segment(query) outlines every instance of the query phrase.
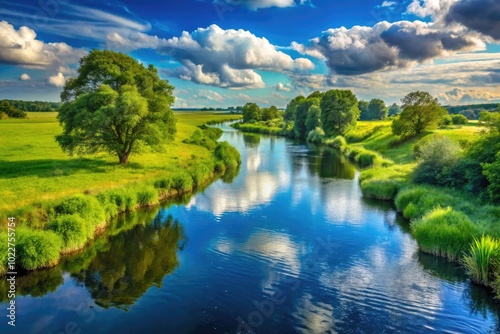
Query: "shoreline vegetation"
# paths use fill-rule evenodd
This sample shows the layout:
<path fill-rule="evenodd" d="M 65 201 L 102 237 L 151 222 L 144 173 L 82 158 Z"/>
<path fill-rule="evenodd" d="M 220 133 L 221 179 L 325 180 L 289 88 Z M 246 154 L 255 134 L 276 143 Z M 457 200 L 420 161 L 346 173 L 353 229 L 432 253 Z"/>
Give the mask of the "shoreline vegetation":
<path fill-rule="evenodd" d="M 362 102 L 351 101 L 352 109 L 346 101 L 339 113 L 349 113 L 350 107 L 356 120 L 361 116 L 362 121 L 350 122 L 345 131 L 331 131 L 327 135 L 322 125 L 323 121 L 332 122 L 323 112 L 336 107 L 327 106 L 328 99 L 323 97 L 329 93 L 315 92 L 307 98 L 300 96 L 292 100 L 281 115 L 273 119 L 255 118 L 256 112 L 245 107 L 243 121 L 232 125 L 241 131 L 297 138 L 336 148 L 360 168 L 359 184 L 364 197 L 381 200 L 392 201 L 400 214 L 409 220 L 411 231 L 421 251 L 446 258 L 463 266 L 472 282 L 489 287 L 500 299 L 500 206 L 495 195 L 498 189 L 494 188 L 493 177 L 484 177 L 499 174 L 499 158 L 498 132 L 500 112 L 485 112 L 479 121 L 471 121 L 460 115 L 449 115 L 436 104 L 434 111 L 437 115 L 431 125 L 409 135 L 395 135 L 408 130 L 401 115 L 405 108 L 400 108 L 399 113 L 388 118 L 382 107 L 377 112 L 383 116 L 366 119 L 369 110 L 356 110 L 356 103 L 362 109 Z M 419 112 L 409 102 L 405 107 L 415 114 Z M 422 92 L 408 94 L 404 99 L 410 100 Z M 490 160 L 474 158 L 481 155 L 488 156 Z M 484 147 L 489 147 L 490 151 L 484 154 Z M 251 115 L 245 118 L 245 111 Z M 474 182 L 482 186 L 476 188 Z M 316 105 L 320 110 L 313 110 Z M 305 105 L 305 111 L 300 108 Z"/>
<path fill-rule="evenodd" d="M 135 156 L 134 162 L 122 166 L 111 162 L 112 158 L 101 155 L 92 160 L 66 157 L 59 159 L 50 159 L 59 156 L 60 149 L 53 139 L 60 129 L 55 118 L 55 113 L 38 113 L 28 113 L 28 119 L 5 120 L 0 124 L 8 152 L 0 157 L 2 173 L 0 180 L 3 190 L 1 212 L 3 217 L 14 217 L 17 223 L 16 232 L 17 267 L 27 271 L 56 266 L 63 256 L 80 251 L 96 237 L 104 232 L 113 218 L 121 214 L 131 212 L 139 208 L 156 206 L 169 199 L 195 191 L 220 178 L 229 180 L 237 175 L 241 159 L 238 151 L 226 142 L 217 142 L 223 131 L 206 125 L 239 120 L 236 115 L 208 113 L 176 113 L 178 134 L 174 142 L 166 144 L 162 153 L 150 152 Z M 0 276 L 7 272 L 7 253 L 6 244 L 0 244 Z M 26 156 L 27 148 L 10 136 L 15 133 L 17 137 L 33 142 L 38 134 L 39 146 L 27 145 L 33 156 Z M 51 156 L 45 160 L 23 160 L 16 167 L 16 158 L 29 159 L 35 155 Z M 7 240 L 7 232 L 4 228 L 0 233 L 0 238 Z M 26 163 L 32 165 L 26 170 L 21 170 Z M 100 168 L 94 169 L 96 163 L 100 163 Z M 42 187 L 32 189 L 41 183 Z"/>

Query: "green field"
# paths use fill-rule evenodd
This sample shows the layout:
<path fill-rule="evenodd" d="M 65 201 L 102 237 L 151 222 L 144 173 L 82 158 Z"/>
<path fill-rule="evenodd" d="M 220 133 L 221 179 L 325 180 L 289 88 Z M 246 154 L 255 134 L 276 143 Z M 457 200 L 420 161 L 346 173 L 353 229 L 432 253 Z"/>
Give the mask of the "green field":
<path fill-rule="evenodd" d="M 158 177 L 167 176 L 177 170 L 186 168 L 197 161 L 210 158 L 212 153 L 203 147 L 181 142 L 187 138 L 196 130 L 196 126 L 212 120 L 228 120 L 238 118 L 234 115 L 204 112 L 176 112 L 177 124 L 177 134 L 174 142 L 164 145 L 164 151 L 160 153 L 152 152 L 131 155 L 130 163 L 126 165 L 118 165 L 117 157 L 104 154 L 84 158 L 71 157 L 64 153 L 55 141 L 54 136 L 62 132 L 54 112 L 28 112 L 28 119 L 9 119 L 0 121 L 0 190 L 0 212 L 2 216 L 22 213 L 26 207 L 59 200 L 73 194 L 94 194 L 104 190 L 121 187 Z"/>

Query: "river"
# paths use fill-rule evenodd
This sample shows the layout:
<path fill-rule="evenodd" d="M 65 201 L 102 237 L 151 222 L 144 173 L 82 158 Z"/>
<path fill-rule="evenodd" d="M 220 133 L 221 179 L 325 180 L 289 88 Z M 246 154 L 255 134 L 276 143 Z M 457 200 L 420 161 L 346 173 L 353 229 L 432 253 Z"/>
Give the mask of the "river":
<path fill-rule="evenodd" d="M 55 268 L 37 271 L 17 278 L 16 333 L 30 333 L 275 333 L 495 333 L 499 331 L 499 308 L 486 289 L 471 284 L 459 266 L 419 252 L 409 230 L 409 224 L 398 216 L 390 203 L 363 199 L 358 184 L 356 168 L 334 150 L 280 138 L 241 133 L 223 124 L 223 138 L 239 149 L 242 156 L 242 165 L 238 175 L 228 175 L 202 191 L 161 207 L 122 216 L 115 220 L 109 230 L 82 253 L 67 258 Z M 7 315 L 6 282 L 0 286 L 2 292 L 1 307 Z M 8 318 L 3 316 L 2 332 L 14 331 L 7 324 Z"/>

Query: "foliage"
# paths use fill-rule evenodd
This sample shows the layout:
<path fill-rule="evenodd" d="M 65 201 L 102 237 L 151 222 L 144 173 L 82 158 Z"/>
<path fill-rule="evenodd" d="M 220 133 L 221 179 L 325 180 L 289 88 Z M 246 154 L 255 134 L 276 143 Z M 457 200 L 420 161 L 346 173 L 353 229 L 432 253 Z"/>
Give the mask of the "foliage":
<path fill-rule="evenodd" d="M 418 91 L 407 94 L 402 100 L 402 107 L 403 111 L 400 113 L 399 117 L 394 120 L 392 124 L 392 130 L 395 135 L 404 137 L 408 137 L 419 134 L 426 130 L 435 128 L 447 113 L 446 109 L 439 106 L 437 98 L 432 97 L 429 93 L 425 92 Z"/>
<path fill-rule="evenodd" d="M 49 223 L 48 228 L 61 236 L 63 243 L 62 252 L 69 252 L 77 250 L 83 247 L 87 242 L 87 241 L 93 237 L 95 229 L 94 225 L 90 224 L 78 215 L 63 215 L 56 218 L 56 219 Z"/>
<path fill-rule="evenodd" d="M 315 106 L 319 106 L 320 100 L 319 98 L 307 98 L 297 105 L 295 115 L 294 126 L 295 138 L 304 138 L 308 135 L 307 129 L 306 122 L 309 111 L 311 107 Z"/>
<path fill-rule="evenodd" d="M 130 153 L 142 151 L 145 146 L 160 150 L 166 141 L 172 140 L 176 131 L 174 115 L 170 108 L 174 101 L 173 88 L 168 82 L 160 79 L 156 69 L 151 65 L 147 68 L 127 55 L 106 50 L 92 50 L 89 54 L 81 59 L 77 78 L 67 80 L 61 96 L 63 103 L 57 118 L 63 127 L 63 133 L 55 137 L 63 150 L 71 155 L 94 154 L 101 151 L 117 154 L 120 163 L 127 163 Z"/>
<path fill-rule="evenodd" d="M 213 175 L 214 166 L 212 162 L 212 165 L 210 166 L 206 164 L 201 164 L 197 165 L 190 171 L 193 181 L 195 187 L 198 187 L 207 182 Z"/>
<path fill-rule="evenodd" d="M 26 118 L 27 114 L 24 112 L 11 105 L 8 100 L 4 100 L 0 101 L 0 119 L 9 117 L 12 118 Z"/>
<path fill-rule="evenodd" d="M 62 104 L 59 102 L 32 101 L 16 100 L 7 100 L 13 107 L 21 111 L 28 112 L 40 112 L 57 111 Z"/>
<path fill-rule="evenodd" d="M 193 180 L 190 174 L 186 172 L 183 171 L 176 174 L 172 177 L 172 187 L 176 190 L 180 192 L 187 192 L 192 190 L 193 186 Z"/>
<path fill-rule="evenodd" d="M 316 127 L 316 128 L 308 133 L 307 141 L 309 142 L 316 143 L 321 143 L 324 141 L 325 135 L 324 131 L 319 127 Z"/>
<path fill-rule="evenodd" d="M 468 274 L 474 282 L 488 286 L 493 280 L 493 271 L 495 262 L 499 261 L 500 251 L 500 242 L 490 236 L 483 235 L 480 239 L 474 238 L 473 242 L 470 245 L 470 250 L 463 258 L 462 262 Z"/>
<path fill-rule="evenodd" d="M 262 120 L 265 121 L 274 119 L 282 117 L 283 112 L 279 110 L 276 106 L 275 107 L 274 105 L 269 108 L 263 108 L 262 111 Z"/>
<path fill-rule="evenodd" d="M 348 129 L 356 124 L 356 120 L 359 118 L 360 112 L 358 108 L 358 101 L 355 95 L 349 90 L 330 90 L 325 93 L 320 102 L 321 112 L 321 122 L 326 135 L 328 136 L 337 135 L 343 135 Z"/>
<path fill-rule="evenodd" d="M 395 198 L 395 204 L 398 211 L 403 213 L 406 218 L 419 218 L 436 207 L 438 206 L 445 207 L 452 206 L 455 202 L 454 198 L 450 195 L 426 186 L 414 186 L 401 190 Z M 413 205 L 416 210 L 410 214 L 406 210 L 409 205 Z"/>
<path fill-rule="evenodd" d="M 95 227 L 105 222 L 105 214 L 102 207 L 97 199 L 91 196 L 81 195 L 75 195 L 62 200 L 59 204 L 54 207 L 54 210 L 57 215 L 78 215 L 87 221 Z"/>
<path fill-rule="evenodd" d="M 262 114 L 261 110 L 257 104 L 255 103 L 247 103 L 243 108 L 243 122 L 245 123 L 251 121 L 251 120 L 256 121 L 260 121 L 262 118 Z"/>
<path fill-rule="evenodd" d="M 388 116 L 394 116 L 400 114 L 402 110 L 398 104 L 394 103 L 389 107 L 388 112 Z"/>
<path fill-rule="evenodd" d="M 458 260 L 468 248 L 470 243 L 478 235 L 478 229 L 464 213 L 452 210 L 449 206 L 447 209 L 438 207 L 426 214 L 420 219 L 413 221 L 411 225 L 412 232 L 421 250 L 439 256 L 445 257 L 451 260 Z"/>
<path fill-rule="evenodd" d="M 452 123 L 456 125 L 461 125 L 469 123 L 467 117 L 461 114 L 455 114 L 457 115 L 452 115 Z"/>
<path fill-rule="evenodd" d="M 306 122 L 305 120 L 306 133 L 308 134 L 312 131 L 318 127 L 321 127 L 321 123 L 320 118 L 321 110 L 319 106 L 320 105 L 312 105 L 309 109 L 307 113 Z"/>
<path fill-rule="evenodd" d="M 63 243 L 62 238 L 53 231 L 39 230 L 31 230 L 17 229 L 17 242 L 16 246 L 17 256 L 17 260 L 21 267 L 27 270 L 32 270 L 45 267 L 49 267 L 55 265 L 59 259 Z"/>
<path fill-rule="evenodd" d="M 483 173 L 486 177 L 489 183 L 487 190 L 490 198 L 492 202 L 496 203 L 500 203 L 500 151 L 496 154 L 496 158 L 493 163 L 483 164 Z"/>
<path fill-rule="evenodd" d="M 215 158 L 224 162 L 225 166 L 230 169 L 237 168 L 241 163 L 241 158 L 240 154 L 237 149 L 230 145 L 228 142 L 224 141 L 219 143 L 215 149 L 214 154 Z"/>
<path fill-rule="evenodd" d="M 188 144 L 192 144 L 202 146 L 210 150 L 214 150 L 217 144 L 217 139 L 219 139 L 222 134 L 222 129 L 214 128 L 207 127 L 199 131 L 198 129 L 188 138 L 183 141 Z"/>
<path fill-rule="evenodd" d="M 387 118 L 388 113 L 388 109 L 385 104 L 383 100 L 375 98 L 370 101 L 371 102 L 361 101 L 357 104 L 361 112 L 360 119 L 363 120 L 382 120 Z"/>
<path fill-rule="evenodd" d="M 433 136 L 431 140 L 426 142 L 419 147 L 419 164 L 416 169 L 414 175 L 414 181 L 417 183 L 429 183 L 439 185 L 443 185 L 448 181 L 445 177 L 449 170 L 453 169 L 461 155 L 461 150 L 458 145 L 447 137 L 437 136 Z"/>
<path fill-rule="evenodd" d="M 304 96 L 300 95 L 291 100 L 287 105 L 286 108 L 284 115 L 284 120 L 287 121 L 293 121 L 295 120 L 296 110 L 298 106 L 299 105 L 306 99 Z"/>

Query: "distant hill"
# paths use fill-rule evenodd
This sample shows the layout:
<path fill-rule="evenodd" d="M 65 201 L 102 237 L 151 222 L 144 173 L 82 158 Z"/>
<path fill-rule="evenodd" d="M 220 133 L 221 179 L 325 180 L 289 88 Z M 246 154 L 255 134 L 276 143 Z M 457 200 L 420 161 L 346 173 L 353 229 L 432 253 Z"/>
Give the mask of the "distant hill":
<path fill-rule="evenodd" d="M 48 111 L 57 111 L 62 103 L 58 102 L 33 101 L 13 100 L 6 100 L 17 109 L 23 111 L 37 112 Z"/>
<path fill-rule="evenodd" d="M 468 105 L 446 106 L 442 106 L 447 109 L 450 114 L 462 114 L 469 119 L 478 119 L 480 111 L 498 111 L 499 103 L 490 103 L 488 104 L 478 104 Z"/>

